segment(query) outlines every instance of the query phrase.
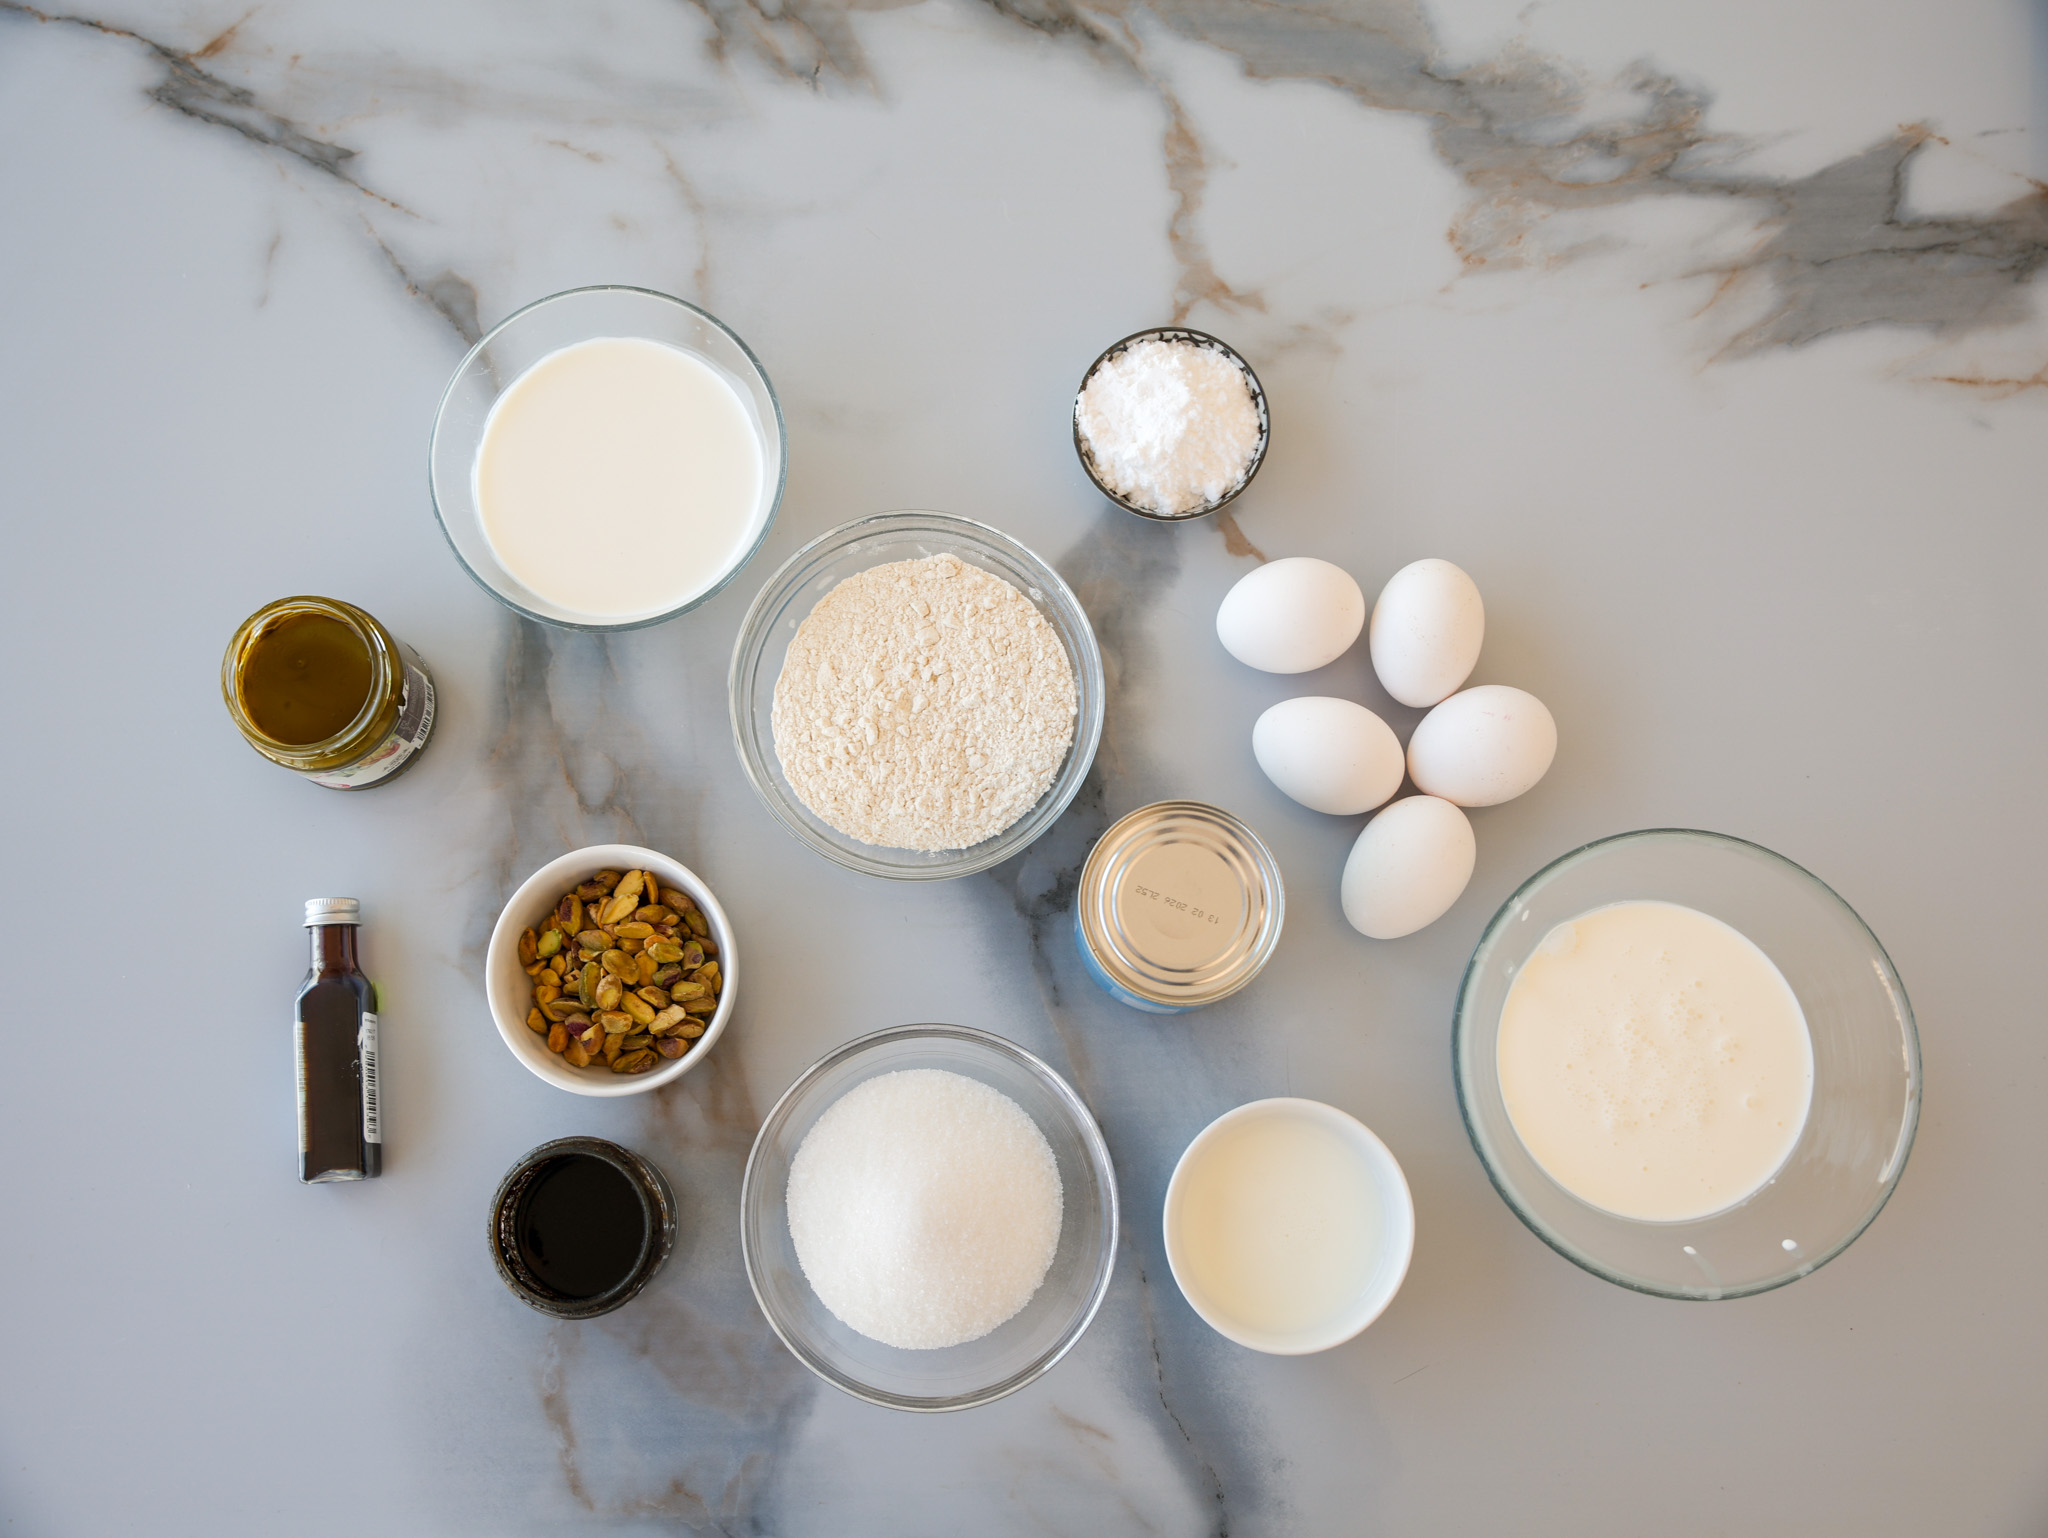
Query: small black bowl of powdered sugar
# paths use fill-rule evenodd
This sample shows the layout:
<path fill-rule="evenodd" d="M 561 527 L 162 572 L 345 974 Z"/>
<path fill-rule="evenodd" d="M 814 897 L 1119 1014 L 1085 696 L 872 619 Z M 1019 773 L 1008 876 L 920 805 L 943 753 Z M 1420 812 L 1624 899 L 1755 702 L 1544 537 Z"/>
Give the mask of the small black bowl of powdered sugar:
<path fill-rule="evenodd" d="M 1213 336 L 1186 327 L 1148 329 L 1124 338 L 1103 352 L 1089 368 L 1076 395 L 1073 416 L 1074 444 L 1083 469 L 1101 493 L 1127 511 L 1154 520 L 1177 521 L 1211 515 L 1239 495 L 1257 473 L 1267 450 L 1270 425 L 1266 397 L 1254 372 L 1238 353 Z"/>

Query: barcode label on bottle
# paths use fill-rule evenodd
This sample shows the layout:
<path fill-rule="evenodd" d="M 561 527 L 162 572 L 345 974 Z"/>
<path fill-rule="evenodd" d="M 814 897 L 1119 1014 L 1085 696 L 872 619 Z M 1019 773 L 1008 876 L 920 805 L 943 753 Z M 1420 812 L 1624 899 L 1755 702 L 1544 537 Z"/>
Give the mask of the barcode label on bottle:
<path fill-rule="evenodd" d="M 296 1020 L 295 1026 L 296 1097 L 299 1153 L 302 1157 L 310 1151 L 310 1131 L 308 1113 L 308 1096 L 306 1050 L 306 1028 L 303 1020 Z"/>
<path fill-rule="evenodd" d="M 379 1106 L 380 1088 L 378 1078 L 378 1015 L 366 1011 L 361 1017 L 359 1036 L 359 1049 L 363 1110 L 363 1134 L 365 1142 L 381 1144 L 381 1122 Z"/>

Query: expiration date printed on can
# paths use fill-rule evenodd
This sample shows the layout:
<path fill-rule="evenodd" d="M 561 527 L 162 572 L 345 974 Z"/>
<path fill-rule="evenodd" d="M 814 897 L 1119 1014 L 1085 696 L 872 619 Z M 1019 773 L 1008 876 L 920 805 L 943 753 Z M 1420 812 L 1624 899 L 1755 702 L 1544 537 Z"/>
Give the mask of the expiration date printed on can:
<path fill-rule="evenodd" d="M 1220 925 L 1222 915 L 1191 904 L 1155 888 L 1151 888 L 1134 881 L 1128 885 L 1127 890 L 1135 895 L 1147 898 L 1184 913 L 1193 918 Z"/>

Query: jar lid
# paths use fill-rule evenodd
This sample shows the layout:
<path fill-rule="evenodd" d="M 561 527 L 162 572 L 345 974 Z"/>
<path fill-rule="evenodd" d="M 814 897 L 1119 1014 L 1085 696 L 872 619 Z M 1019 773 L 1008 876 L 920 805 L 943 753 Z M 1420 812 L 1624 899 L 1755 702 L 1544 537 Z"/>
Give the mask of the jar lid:
<path fill-rule="evenodd" d="M 305 927 L 341 924 L 360 924 L 360 903 L 356 898 L 312 898 L 305 902 Z"/>
<path fill-rule="evenodd" d="M 1232 815 L 1210 804 L 1186 800 L 1155 803 L 1126 815 L 1103 834 L 1083 866 L 1077 899 L 1082 937 L 1110 979 L 1140 997 L 1172 1008 L 1192 1008 L 1219 1000 L 1247 984 L 1267 962 L 1278 942 L 1284 915 L 1284 889 L 1276 860 L 1258 835 Z"/>

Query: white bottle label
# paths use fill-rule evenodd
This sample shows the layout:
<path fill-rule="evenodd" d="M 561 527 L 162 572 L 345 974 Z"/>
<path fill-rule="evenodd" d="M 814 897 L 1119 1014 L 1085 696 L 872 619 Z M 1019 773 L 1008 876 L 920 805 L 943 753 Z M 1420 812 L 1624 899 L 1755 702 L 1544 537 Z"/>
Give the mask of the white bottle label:
<path fill-rule="evenodd" d="M 303 1156 L 310 1151 L 310 1133 L 307 1106 L 306 1035 L 305 1023 L 302 1019 L 295 1022 L 296 1097 L 299 1153 Z"/>
<path fill-rule="evenodd" d="M 358 1040 L 363 1107 L 363 1136 L 366 1143 L 381 1144 L 381 1122 L 379 1104 L 380 1089 L 378 1078 L 378 1015 L 371 1012 L 363 1012 Z"/>

